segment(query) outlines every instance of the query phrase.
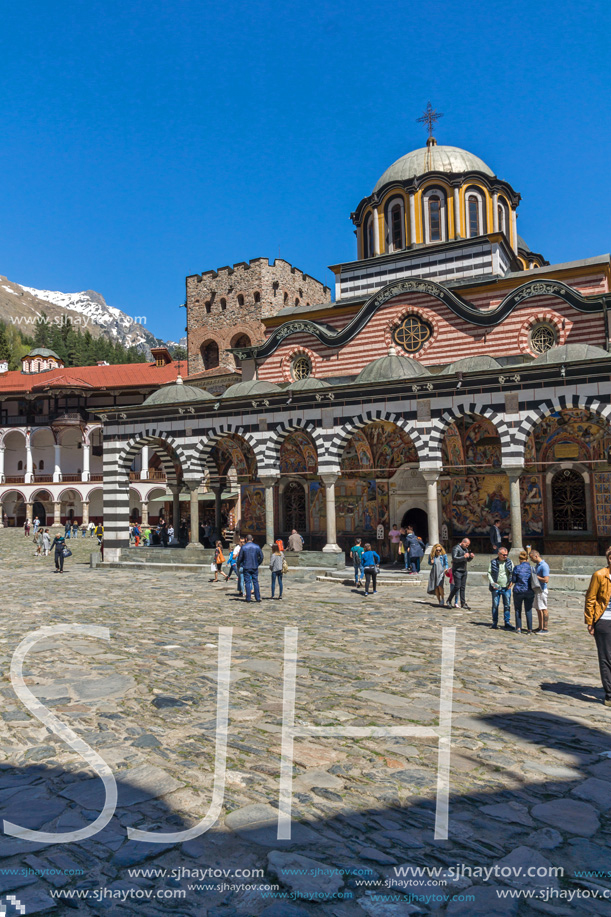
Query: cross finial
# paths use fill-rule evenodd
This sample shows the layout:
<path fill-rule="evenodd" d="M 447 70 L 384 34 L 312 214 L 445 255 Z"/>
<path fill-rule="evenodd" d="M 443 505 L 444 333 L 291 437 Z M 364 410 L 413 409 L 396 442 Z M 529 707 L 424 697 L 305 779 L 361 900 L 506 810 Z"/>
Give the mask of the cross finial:
<path fill-rule="evenodd" d="M 443 115 L 443 113 L 435 111 L 432 107 L 431 102 L 429 101 L 422 117 L 416 119 L 418 123 L 425 123 L 428 129 L 429 137 L 430 139 L 433 135 L 434 125 Z"/>

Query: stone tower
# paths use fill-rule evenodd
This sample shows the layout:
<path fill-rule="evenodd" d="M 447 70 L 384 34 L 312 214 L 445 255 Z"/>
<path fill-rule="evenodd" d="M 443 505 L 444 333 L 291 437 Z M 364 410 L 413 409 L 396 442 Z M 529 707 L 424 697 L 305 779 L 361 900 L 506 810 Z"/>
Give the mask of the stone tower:
<path fill-rule="evenodd" d="M 231 371 L 235 369 L 235 360 L 227 349 L 261 343 L 265 337 L 262 319 L 291 307 L 317 305 L 330 301 L 330 288 L 279 258 L 272 265 L 266 257 L 253 260 L 186 277 L 186 286 L 188 371 L 190 375 L 210 370 Z"/>

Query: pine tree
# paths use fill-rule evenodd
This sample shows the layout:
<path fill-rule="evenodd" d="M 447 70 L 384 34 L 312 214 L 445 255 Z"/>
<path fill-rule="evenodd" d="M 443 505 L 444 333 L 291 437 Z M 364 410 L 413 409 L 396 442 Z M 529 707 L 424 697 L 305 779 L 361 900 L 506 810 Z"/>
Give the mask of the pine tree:
<path fill-rule="evenodd" d="M 6 333 L 5 327 L 2 325 L 0 328 L 0 360 L 5 361 L 10 361 L 12 356 L 12 352 Z"/>

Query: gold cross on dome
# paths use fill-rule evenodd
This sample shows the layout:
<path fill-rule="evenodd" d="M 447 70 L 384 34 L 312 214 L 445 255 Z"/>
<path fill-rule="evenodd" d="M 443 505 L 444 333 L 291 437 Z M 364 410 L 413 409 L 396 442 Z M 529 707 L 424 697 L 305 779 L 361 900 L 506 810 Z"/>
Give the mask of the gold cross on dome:
<path fill-rule="evenodd" d="M 429 101 L 422 117 L 416 119 L 418 123 L 423 123 L 427 125 L 429 137 L 433 136 L 434 125 L 439 119 L 443 117 L 443 113 L 435 111 L 432 107 L 431 102 Z"/>

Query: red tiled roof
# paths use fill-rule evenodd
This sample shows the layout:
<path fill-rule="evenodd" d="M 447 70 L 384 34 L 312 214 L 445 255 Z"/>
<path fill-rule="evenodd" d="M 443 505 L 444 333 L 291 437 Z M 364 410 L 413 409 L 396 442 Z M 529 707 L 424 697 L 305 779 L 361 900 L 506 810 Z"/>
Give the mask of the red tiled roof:
<path fill-rule="evenodd" d="M 178 372 L 178 364 L 173 362 L 162 366 L 157 366 L 153 363 L 138 363 L 97 366 L 62 368 L 38 373 L 26 374 L 19 371 L 12 371 L 0 375 L 0 394 L 38 392 L 56 388 L 95 389 L 123 389 L 149 387 L 154 388 L 176 379 Z"/>

